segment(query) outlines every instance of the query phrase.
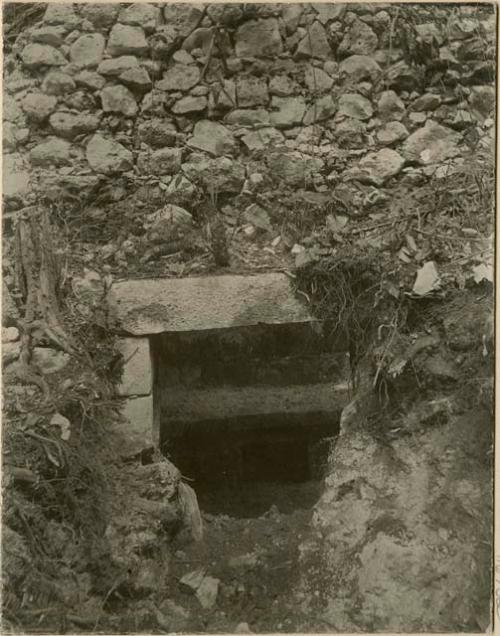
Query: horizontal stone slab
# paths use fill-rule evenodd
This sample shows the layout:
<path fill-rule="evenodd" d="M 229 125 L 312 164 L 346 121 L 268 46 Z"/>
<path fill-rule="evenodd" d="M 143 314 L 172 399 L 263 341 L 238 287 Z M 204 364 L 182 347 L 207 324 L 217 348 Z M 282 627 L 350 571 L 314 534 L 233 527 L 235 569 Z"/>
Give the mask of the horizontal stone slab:
<path fill-rule="evenodd" d="M 170 419 L 177 422 L 194 422 L 198 420 L 211 420 L 223 418 L 236 418 L 250 415 L 291 414 L 315 412 L 337 412 L 345 406 L 348 400 L 348 383 L 320 383 L 322 384 L 294 385 L 283 387 L 275 386 L 225 387 L 206 389 L 165 389 L 161 397 L 162 403 L 161 407 L 162 423 L 166 428 L 168 436 L 168 423 Z"/>
<path fill-rule="evenodd" d="M 314 320 L 303 303 L 294 294 L 288 277 L 280 273 L 268 273 L 254 276 L 228 275 L 179 279 L 148 279 L 124 281 L 115 284 L 110 294 L 110 306 L 121 327 L 127 332 L 134 335 L 145 335 L 166 332 L 179 332 L 220 329 L 261 324 L 280 324 L 310 322 Z"/>

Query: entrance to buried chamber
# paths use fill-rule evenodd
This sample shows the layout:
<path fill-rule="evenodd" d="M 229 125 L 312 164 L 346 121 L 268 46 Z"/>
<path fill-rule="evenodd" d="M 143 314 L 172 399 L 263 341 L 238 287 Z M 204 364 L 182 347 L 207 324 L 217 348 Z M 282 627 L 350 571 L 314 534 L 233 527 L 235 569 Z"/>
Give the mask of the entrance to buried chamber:
<path fill-rule="evenodd" d="M 341 405 L 334 386 L 344 372 L 345 354 L 330 353 L 331 345 L 319 330 L 308 324 L 264 325 L 185 334 L 161 334 L 153 338 L 152 347 L 155 372 L 155 409 L 159 412 L 160 442 L 162 450 L 177 466 L 195 489 L 202 511 L 240 517 L 260 516 L 274 505 L 283 513 L 312 507 L 319 497 L 322 479 L 332 442 L 338 433 Z"/>

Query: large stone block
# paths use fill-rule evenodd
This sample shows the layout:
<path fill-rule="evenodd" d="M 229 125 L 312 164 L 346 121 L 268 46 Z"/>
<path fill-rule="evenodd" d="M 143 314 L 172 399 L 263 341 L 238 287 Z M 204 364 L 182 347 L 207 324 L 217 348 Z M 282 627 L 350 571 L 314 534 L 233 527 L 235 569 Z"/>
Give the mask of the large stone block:
<path fill-rule="evenodd" d="M 118 388 L 118 393 L 123 396 L 139 396 L 150 395 L 152 388 L 152 375 L 149 342 L 149 338 L 123 338 L 119 344 L 119 350 L 121 351 L 124 361 L 123 373 L 121 383 Z"/>
<path fill-rule="evenodd" d="M 130 456 L 138 453 L 154 444 L 153 435 L 153 400 L 152 395 L 128 399 L 124 404 L 122 414 L 126 420 L 120 424 L 113 425 L 114 430 L 120 437 L 120 445 L 119 452 L 124 456 Z"/>

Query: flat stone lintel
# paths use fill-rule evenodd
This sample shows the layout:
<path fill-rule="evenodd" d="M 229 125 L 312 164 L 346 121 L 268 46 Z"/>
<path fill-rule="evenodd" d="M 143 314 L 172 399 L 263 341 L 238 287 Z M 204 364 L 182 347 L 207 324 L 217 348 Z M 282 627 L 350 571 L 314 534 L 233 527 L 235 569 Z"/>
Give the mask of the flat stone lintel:
<path fill-rule="evenodd" d="M 348 384 L 323 383 L 310 385 L 295 385 L 283 387 L 271 386 L 227 387 L 192 390 L 187 389 L 169 390 L 169 396 L 165 403 L 164 416 L 171 420 L 189 422 L 226 418 L 234 418 L 253 415 L 286 414 L 306 414 L 310 412 L 338 412 L 348 401 Z"/>
<path fill-rule="evenodd" d="M 134 335 L 145 335 L 166 332 L 184 332 L 266 324 L 280 324 L 310 322 L 314 321 L 306 307 L 294 294 L 288 277 L 281 273 L 267 273 L 253 276 L 227 275 L 177 279 L 148 279 L 124 281 L 115 284 L 110 294 L 110 306 L 121 327 L 127 332 Z"/>

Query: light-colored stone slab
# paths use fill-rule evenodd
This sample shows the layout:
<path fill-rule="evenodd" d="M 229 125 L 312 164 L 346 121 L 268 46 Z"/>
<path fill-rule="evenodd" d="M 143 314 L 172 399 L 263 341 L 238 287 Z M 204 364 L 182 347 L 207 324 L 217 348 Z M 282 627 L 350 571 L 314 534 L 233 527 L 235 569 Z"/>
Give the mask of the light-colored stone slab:
<path fill-rule="evenodd" d="M 348 402 L 348 385 L 344 384 L 323 383 L 312 385 L 296 385 L 281 387 L 274 386 L 224 387 L 196 390 L 176 389 L 164 389 L 168 392 L 163 401 L 163 413 L 167 418 L 178 421 L 190 422 L 228 417 L 234 418 L 247 416 L 294 413 L 327 412 L 337 412 Z"/>
<path fill-rule="evenodd" d="M 140 396 L 149 395 L 152 390 L 152 376 L 150 351 L 148 338 L 124 338 L 119 342 L 119 347 L 124 359 L 124 363 L 122 380 L 118 388 L 119 395 L 126 396 Z"/>
<path fill-rule="evenodd" d="M 178 332 L 215 329 L 262 324 L 282 324 L 314 321 L 305 305 L 295 297 L 287 276 L 280 273 L 269 273 L 254 276 L 228 275 L 209 277 L 174 279 L 133 280 L 116 283 L 110 295 L 110 304 L 122 328 L 133 335 L 143 335 L 167 332 Z"/>
<path fill-rule="evenodd" d="M 120 444 L 119 451 L 122 456 L 130 456 L 138 453 L 154 444 L 153 437 L 153 400 L 152 396 L 145 396 L 143 397 L 131 398 L 125 401 L 122 412 L 125 421 L 119 424 L 113 425 L 114 431 L 120 435 Z"/>

